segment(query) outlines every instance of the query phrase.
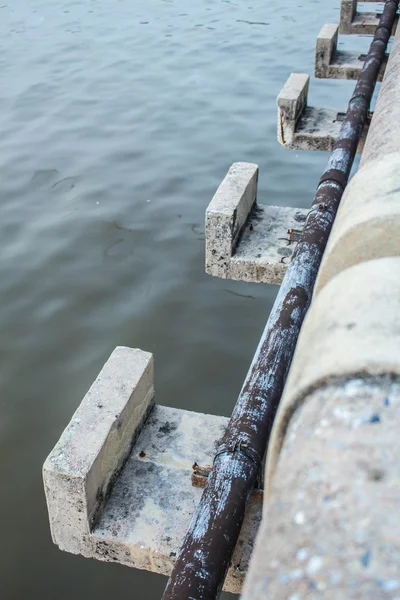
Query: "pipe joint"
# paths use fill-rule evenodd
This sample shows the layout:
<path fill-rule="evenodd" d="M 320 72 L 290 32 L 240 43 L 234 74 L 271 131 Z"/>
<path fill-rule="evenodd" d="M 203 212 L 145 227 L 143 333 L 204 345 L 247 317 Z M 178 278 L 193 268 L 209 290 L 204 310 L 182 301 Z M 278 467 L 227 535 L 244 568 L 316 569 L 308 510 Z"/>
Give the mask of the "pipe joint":
<path fill-rule="evenodd" d="M 233 441 L 230 443 L 224 443 L 220 445 L 216 454 L 214 458 L 214 465 L 218 458 L 223 455 L 239 453 L 249 460 L 254 464 L 256 468 L 260 469 L 262 462 L 262 457 L 258 451 L 254 447 L 250 446 L 247 442 L 240 438 L 237 440 Z"/>

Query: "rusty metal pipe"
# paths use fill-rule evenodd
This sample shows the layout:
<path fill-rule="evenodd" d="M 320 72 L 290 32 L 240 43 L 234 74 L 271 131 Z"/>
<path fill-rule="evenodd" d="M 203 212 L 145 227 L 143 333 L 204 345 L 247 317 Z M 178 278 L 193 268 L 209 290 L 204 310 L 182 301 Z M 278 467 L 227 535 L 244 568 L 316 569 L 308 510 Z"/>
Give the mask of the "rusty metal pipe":
<path fill-rule="evenodd" d="M 318 270 L 343 192 L 348 180 L 358 144 L 400 0 L 388 0 L 349 105 L 334 149 L 330 157 L 327 168 L 320 180 L 314 200 L 299 241 L 283 281 L 220 447 L 217 453 L 203 494 L 194 514 L 163 596 L 163 600 L 212 600 L 219 597 L 242 524 L 246 506 L 254 487 L 294 352 L 301 326 L 310 303 Z"/>

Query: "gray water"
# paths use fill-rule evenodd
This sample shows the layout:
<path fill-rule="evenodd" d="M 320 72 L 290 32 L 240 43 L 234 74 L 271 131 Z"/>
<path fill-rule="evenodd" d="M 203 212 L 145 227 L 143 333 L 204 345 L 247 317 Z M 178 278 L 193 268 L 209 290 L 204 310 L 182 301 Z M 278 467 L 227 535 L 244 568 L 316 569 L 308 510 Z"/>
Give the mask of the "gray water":
<path fill-rule="evenodd" d="M 165 584 L 164 577 L 61 553 L 51 542 L 41 479 L 41 465 L 115 345 L 138 347 L 155 353 L 157 403 L 229 416 L 276 294 L 276 288 L 212 279 L 204 274 L 204 211 L 232 161 L 256 161 L 261 168 L 259 201 L 307 208 L 328 156 L 321 153 L 288 153 L 276 143 L 276 97 L 291 71 L 313 73 L 315 38 L 323 23 L 339 21 L 339 0 L 288 0 L 284 2 L 208 0 L 4 0 L 0 8 L 0 337 L 0 411 L 1 525 L 0 596 L 8 600 L 28 598 L 82 600 L 118 598 L 158 599 Z M 310 102 L 343 109 L 353 86 L 352 82 L 312 82 Z"/>

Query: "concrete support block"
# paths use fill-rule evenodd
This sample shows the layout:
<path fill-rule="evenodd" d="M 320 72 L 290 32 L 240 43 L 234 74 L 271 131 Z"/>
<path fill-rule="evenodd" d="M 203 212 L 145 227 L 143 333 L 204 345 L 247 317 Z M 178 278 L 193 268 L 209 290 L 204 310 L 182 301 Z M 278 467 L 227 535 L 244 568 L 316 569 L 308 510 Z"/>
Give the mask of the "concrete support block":
<path fill-rule="evenodd" d="M 353 80 L 357 80 L 360 74 L 364 64 L 365 56 L 357 52 L 352 51 L 338 50 L 338 40 L 339 26 L 335 24 L 328 24 L 323 26 L 317 38 L 316 46 L 315 67 L 315 77 L 323 78 Z M 387 63 L 387 56 L 378 77 L 378 81 L 382 81 Z"/>
<path fill-rule="evenodd" d="M 353 20 L 356 15 L 357 7 L 357 0 L 341 0 L 340 17 L 340 33 L 347 34 L 351 34 L 351 25 Z"/>
<path fill-rule="evenodd" d="M 118 347 L 112 354 L 83 400 L 43 467 L 43 475 L 53 540 L 62 550 L 91 556 L 90 533 L 98 520 L 114 482 L 125 462 L 152 406 L 154 396 L 153 375 L 153 359 L 151 354 L 130 348 Z"/>
<path fill-rule="evenodd" d="M 277 415 L 269 448 L 266 478 L 266 500 L 262 521 L 242 599 L 248 600 L 326 597 L 333 600 L 368 598 L 398 598 L 400 593 L 400 517 L 398 509 L 400 498 L 400 476 L 398 423 L 400 416 L 400 333 L 398 322 L 400 309 L 400 258 L 385 258 L 366 262 L 343 271 L 328 283 L 314 299 L 301 332 L 289 376 Z"/>
<path fill-rule="evenodd" d="M 358 12 L 358 4 L 357 0 L 341 0 L 340 27 L 340 34 L 361 34 L 374 35 L 379 22 L 380 15 L 382 11 L 378 12 L 370 12 L 362 11 Z M 398 19 L 395 20 L 392 34 L 394 35 L 397 27 Z M 377 4 L 376 0 L 363 0 L 363 3 L 372 3 Z"/>
<path fill-rule="evenodd" d="M 329 109 L 311 107 L 307 105 L 309 82 L 309 76 L 305 75 L 292 73 L 277 99 L 278 109 L 278 140 L 285 148 L 290 150 L 297 149 L 327 151 L 331 152 L 338 136 L 345 113 Z M 358 153 L 362 152 L 369 125 L 369 119 L 364 128 L 358 149 Z"/>
<path fill-rule="evenodd" d="M 287 148 L 292 144 L 294 139 L 296 126 L 299 120 L 307 106 L 307 102 L 309 89 L 310 75 L 304 74 L 292 73 L 277 98 L 278 110 L 278 141 Z"/>
<path fill-rule="evenodd" d="M 400 152 L 391 154 L 379 160 L 375 160 L 366 167 L 360 169 L 352 179 L 346 190 L 331 233 L 316 283 L 315 293 L 319 293 L 323 286 L 340 272 L 354 265 L 373 259 L 400 255 Z"/>
<path fill-rule="evenodd" d="M 226 277 L 227 271 L 227 258 L 232 256 L 238 239 L 246 222 L 249 213 L 256 203 L 258 180 L 258 166 L 250 163 L 234 163 L 223 180 L 206 211 L 206 272 L 217 277 Z"/>
<path fill-rule="evenodd" d="M 286 271 L 288 262 L 296 245 L 297 237 L 305 221 L 308 210 L 256 204 L 258 167 L 247 163 L 235 163 L 230 169 L 206 211 L 206 272 L 214 276 L 241 281 L 280 284 Z"/>
<path fill-rule="evenodd" d="M 329 77 L 329 72 L 332 61 L 337 52 L 339 26 L 335 24 L 325 24 L 322 28 L 317 38 L 316 45 L 315 70 L 315 77 L 325 78 Z"/>
<path fill-rule="evenodd" d="M 43 466 L 44 482 L 53 540 L 62 550 L 100 560 L 113 562 L 166 575 L 170 573 L 202 491 L 191 484 L 195 462 L 206 469 L 212 465 L 216 449 L 226 429 L 228 418 L 202 414 L 154 405 L 153 358 L 151 354 L 127 348 L 116 348 Z M 249 505 L 224 588 L 227 592 L 240 593 L 261 518 L 261 500 L 256 495 Z"/>

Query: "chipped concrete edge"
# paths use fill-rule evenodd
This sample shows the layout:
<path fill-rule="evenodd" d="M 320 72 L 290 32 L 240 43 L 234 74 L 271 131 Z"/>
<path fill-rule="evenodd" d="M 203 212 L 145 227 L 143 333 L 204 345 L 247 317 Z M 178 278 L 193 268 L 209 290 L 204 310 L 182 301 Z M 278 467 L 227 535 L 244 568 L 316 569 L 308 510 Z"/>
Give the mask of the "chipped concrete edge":
<path fill-rule="evenodd" d="M 250 163 L 234 163 L 216 192 L 206 211 L 205 219 L 206 223 L 205 266 L 206 273 L 219 278 L 256 283 L 280 284 L 287 269 L 287 263 L 283 260 L 291 257 L 296 242 L 291 237 L 299 225 L 305 220 L 308 210 L 283 206 L 257 204 L 257 190 L 258 166 Z M 285 246 L 292 245 L 290 249 Z"/>

